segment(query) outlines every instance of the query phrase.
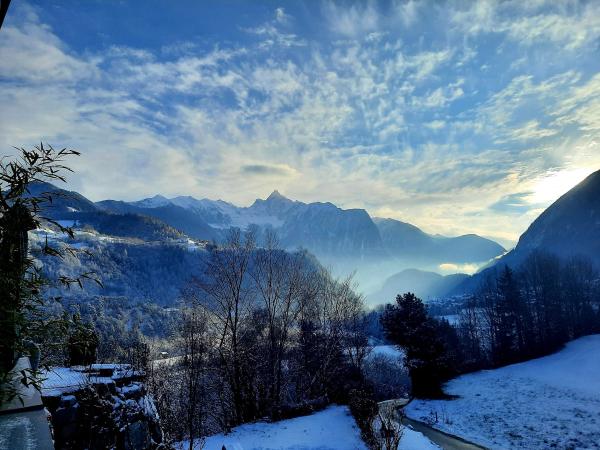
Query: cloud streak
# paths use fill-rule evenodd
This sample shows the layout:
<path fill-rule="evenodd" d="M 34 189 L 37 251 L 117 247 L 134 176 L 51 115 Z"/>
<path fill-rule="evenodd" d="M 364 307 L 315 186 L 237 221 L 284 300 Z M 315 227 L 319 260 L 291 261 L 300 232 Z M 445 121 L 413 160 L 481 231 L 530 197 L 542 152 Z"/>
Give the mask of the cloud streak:
<path fill-rule="evenodd" d="M 410 1 L 384 5 L 375 2 L 350 4 L 329 2 L 310 15 L 311 25 L 301 20 L 300 10 L 274 8 L 248 26 L 240 27 L 241 39 L 201 46 L 191 41 L 158 48 L 138 48 L 120 43 L 92 51 L 78 48 L 41 19 L 40 10 L 22 3 L 12 8 L 0 42 L 0 74 L 0 146 L 30 145 L 41 140 L 74 147 L 85 153 L 76 163 L 72 186 L 94 199 L 111 198 L 135 199 L 157 193 L 227 199 L 245 205 L 277 188 L 288 195 L 306 201 L 332 201 L 344 207 L 366 207 L 372 214 L 390 216 L 414 223 L 429 231 L 450 234 L 474 232 L 508 241 L 514 240 L 549 200 L 540 203 L 523 201 L 523 193 L 535 192 L 542 180 L 560 171 L 600 168 L 600 83 L 597 53 L 599 10 L 591 2 L 561 7 L 549 2 L 527 10 L 519 3 L 467 3 L 462 10 L 455 5 Z M 561 52 L 561 60 L 528 65 L 526 61 Z M 309 32 L 314 20 L 321 31 L 319 36 Z M 578 31 L 577 20 L 584 20 L 590 27 Z"/>

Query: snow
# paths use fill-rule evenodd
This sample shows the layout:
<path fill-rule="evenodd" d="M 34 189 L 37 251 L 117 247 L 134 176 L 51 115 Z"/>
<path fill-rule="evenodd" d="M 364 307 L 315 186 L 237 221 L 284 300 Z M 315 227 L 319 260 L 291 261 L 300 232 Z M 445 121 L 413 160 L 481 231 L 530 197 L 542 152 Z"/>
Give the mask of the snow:
<path fill-rule="evenodd" d="M 409 428 L 405 427 L 404 431 L 398 450 L 440 450 L 440 447 L 434 444 L 422 434 Z"/>
<path fill-rule="evenodd" d="M 369 357 L 377 355 L 381 355 L 386 356 L 392 359 L 402 359 L 404 356 L 404 352 L 394 345 L 378 345 L 373 347 L 372 348 Z"/>
<path fill-rule="evenodd" d="M 131 365 L 129 364 L 111 363 L 95 363 L 90 365 L 90 369 L 93 370 L 129 370 L 131 369 Z"/>
<path fill-rule="evenodd" d="M 366 450 L 367 448 L 360 438 L 360 432 L 346 406 L 332 406 L 324 410 L 311 415 L 296 418 L 273 423 L 259 422 L 240 426 L 236 428 L 228 435 L 219 434 L 208 437 L 205 442 L 203 449 L 208 450 L 221 450 L 224 445 L 229 450 L 283 450 L 287 449 L 300 450 Z M 419 432 L 405 428 L 399 450 L 440 450 Z M 190 444 L 182 441 L 177 448 L 185 449 Z"/>
<path fill-rule="evenodd" d="M 64 367 L 55 367 L 46 372 L 42 372 L 42 394 L 45 396 L 54 396 L 62 394 L 62 393 L 75 392 L 88 383 L 90 378 L 83 372 Z"/>
<path fill-rule="evenodd" d="M 246 229 L 251 225 L 280 227 L 284 221 L 274 215 L 258 211 L 251 207 L 239 207 L 225 201 L 205 199 L 200 200 L 187 196 L 182 196 L 169 199 L 172 203 L 183 208 L 199 212 L 202 214 L 208 213 L 206 220 L 212 227 L 222 229 L 227 229 L 231 227 L 237 227 L 241 229 Z"/>
<path fill-rule="evenodd" d="M 544 449 L 555 448 L 600 449 L 600 334 L 581 338 L 567 344 L 564 349 L 552 355 L 507 367 L 464 375 L 449 382 L 445 391 L 460 398 L 444 401 L 414 401 L 406 407 L 407 416 L 420 420 L 427 420 L 437 413 L 438 421 L 435 427 L 494 449 Z"/>
<path fill-rule="evenodd" d="M 59 395 L 76 392 L 88 384 L 114 384 L 116 380 L 141 375 L 138 371 L 133 370 L 129 364 L 93 364 L 90 366 L 54 367 L 47 371 L 42 371 L 42 395 L 46 397 Z M 96 373 L 100 370 L 112 370 L 112 376 L 100 376 Z M 89 370 L 93 371 L 90 374 Z"/>

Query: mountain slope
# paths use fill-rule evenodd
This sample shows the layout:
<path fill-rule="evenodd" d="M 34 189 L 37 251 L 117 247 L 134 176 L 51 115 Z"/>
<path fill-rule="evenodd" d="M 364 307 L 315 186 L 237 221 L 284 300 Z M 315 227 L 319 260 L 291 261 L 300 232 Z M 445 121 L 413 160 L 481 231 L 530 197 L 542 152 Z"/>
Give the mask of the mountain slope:
<path fill-rule="evenodd" d="M 489 274 L 493 272 L 495 267 L 506 265 L 515 267 L 522 263 L 532 251 L 539 250 L 552 253 L 563 259 L 578 255 L 589 257 L 596 265 L 600 265 L 600 171 L 596 171 L 549 206 L 528 228 L 521 236 L 516 247 L 497 261 L 494 265 L 478 273 L 466 280 L 451 293 L 454 294 L 471 292 L 477 288 Z"/>
<path fill-rule="evenodd" d="M 408 292 L 413 292 L 419 297 L 425 300 L 442 296 L 457 286 L 469 276 L 465 274 L 454 274 L 443 276 L 434 272 L 423 271 L 415 269 L 407 269 L 387 278 L 380 290 L 368 296 L 372 304 L 380 304 L 393 302 L 396 296 Z"/>
<path fill-rule="evenodd" d="M 482 444 L 491 449 L 521 450 L 526 449 L 597 449 L 600 441 L 600 429 L 597 422 L 600 410 L 600 335 L 590 335 L 570 342 L 559 352 L 540 358 L 491 370 L 485 370 L 463 375 L 448 382 L 445 386 L 445 392 L 451 396 L 451 400 L 415 400 L 406 407 L 408 417 L 421 420 L 435 414 L 441 414 L 453 420 L 440 420 L 437 425 L 441 430 Z"/>
<path fill-rule="evenodd" d="M 68 225 L 73 224 L 80 228 L 89 227 L 103 234 L 121 237 L 135 238 L 145 240 L 182 239 L 180 232 L 160 221 L 148 216 L 133 214 L 127 211 L 118 212 L 110 212 L 104 210 L 88 199 L 77 192 L 65 190 L 48 183 L 33 183 L 30 189 L 30 194 L 36 196 L 42 195 L 51 197 L 51 202 L 42 203 L 41 215 Z"/>
<path fill-rule="evenodd" d="M 133 214 L 151 217 L 163 222 L 193 238 L 204 240 L 216 240 L 220 239 L 221 235 L 219 231 L 212 227 L 198 214 L 185 208 L 176 205 L 170 202 L 160 204 L 157 206 L 148 207 L 138 206 L 139 205 L 149 204 L 144 201 L 132 203 L 110 200 L 106 200 L 97 203 L 98 207 L 105 211 L 120 214 Z"/>
<path fill-rule="evenodd" d="M 287 218 L 281 228 L 282 240 L 287 247 L 305 247 L 319 256 L 355 257 L 363 259 L 375 257 L 386 258 L 387 254 L 384 248 L 377 228 L 366 211 L 362 209 L 355 209 L 343 210 L 330 203 L 312 203 L 298 208 L 291 216 Z"/>
<path fill-rule="evenodd" d="M 522 261 L 533 249 L 542 249 L 554 253 L 563 258 L 574 255 L 586 255 L 600 263 L 600 170 L 589 176 L 579 184 L 558 199 L 537 218 L 520 238 L 518 243 L 513 252 L 506 258 L 516 262 Z"/>
<path fill-rule="evenodd" d="M 409 259 L 416 262 L 440 264 L 445 262 L 462 263 L 484 262 L 503 254 L 506 250 L 494 241 L 472 234 L 455 237 L 433 236 L 426 233 L 413 225 L 396 220 L 376 218 L 375 222 L 380 232 L 384 246 L 393 256 L 403 259 Z"/>

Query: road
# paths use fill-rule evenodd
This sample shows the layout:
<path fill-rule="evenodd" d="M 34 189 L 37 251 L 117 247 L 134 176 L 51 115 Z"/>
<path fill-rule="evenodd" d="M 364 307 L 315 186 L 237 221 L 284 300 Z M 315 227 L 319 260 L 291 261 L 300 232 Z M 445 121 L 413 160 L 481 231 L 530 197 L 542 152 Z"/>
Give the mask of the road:
<path fill-rule="evenodd" d="M 436 429 L 423 422 L 406 417 L 402 415 L 396 415 L 397 419 L 401 417 L 402 424 L 411 428 L 421 433 L 431 441 L 440 447 L 445 450 L 487 450 L 487 448 L 470 442 L 457 436 L 446 433 Z M 394 414 L 401 414 L 401 410 L 411 401 L 407 398 L 402 398 L 384 401 L 379 403 L 379 410 L 382 412 L 387 409 L 389 411 L 394 411 Z"/>
<path fill-rule="evenodd" d="M 461 438 L 438 430 L 422 422 L 405 417 L 401 420 L 404 425 L 412 427 L 416 431 L 420 432 L 431 441 L 445 450 L 487 450 L 485 447 L 469 442 Z"/>

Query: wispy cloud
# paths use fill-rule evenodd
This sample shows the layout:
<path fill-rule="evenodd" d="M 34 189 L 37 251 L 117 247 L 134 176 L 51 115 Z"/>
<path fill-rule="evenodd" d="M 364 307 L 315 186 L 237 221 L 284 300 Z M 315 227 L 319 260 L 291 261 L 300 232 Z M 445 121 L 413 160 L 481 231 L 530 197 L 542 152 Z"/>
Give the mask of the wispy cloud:
<path fill-rule="evenodd" d="M 420 225 L 428 231 L 452 234 L 471 232 L 513 240 L 551 199 L 534 203 L 525 193 L 543 190 L 543 180 L 560 171 L 600 168 L 600 82 L 596 24 L 600 15 L 592 3 L 569 3 L 562 7 L 542 2 L 536 7 L 519 3 L 480 2 L 460 4 L 403 1 L 387 3 L 326 3 L 311 13 L 309 24 L 301 21 L 291 6 L 270 9 L 267 15 L 239 28 L 240 41 L 214 42 L 200 46 L 197 41 L 165 43 L 159 48 L 139 48 L 119 42 L 95 50 L 79 49 L 41 19 L 38 9 L 23 3 L 14 6 L 1 34 L 0 63 L 0 145 L 5 148 L 42 141 L 76 147 L 85 153 L 76 163 L 72 187 L 97 200 L 105 197 L 133 199 L 152 194 L 208 196 L 246 204 L 276 188 L 305 201 L 328 200 L 345 207 L 366 207 L 372 214 L 391 216 Z M 578 19 L 589 25 L 583 32 L 574 28 Z M 546 57 L 561 51 L 562 59 Z M 525 21 L 535 28 L 526 32 Z M 527 63 L 542 54 L 545 59 Z"/>

